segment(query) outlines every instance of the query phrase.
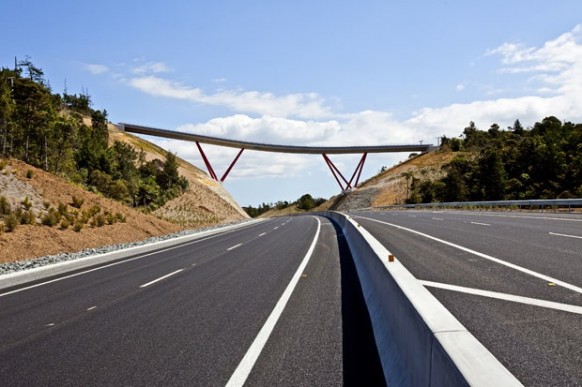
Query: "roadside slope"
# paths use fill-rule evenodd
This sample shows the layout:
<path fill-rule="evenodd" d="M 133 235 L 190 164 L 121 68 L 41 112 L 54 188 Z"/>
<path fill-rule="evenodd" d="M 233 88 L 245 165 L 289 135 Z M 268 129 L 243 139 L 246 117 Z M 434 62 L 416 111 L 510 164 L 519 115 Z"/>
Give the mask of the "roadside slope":
<path fill-rule="evenodd" d="M 183 227 L 140 212 L 117 202 L 87 191 L 68 182 L 57 176 L 36 168 L 18 160 L 10 159 L 5 167 L 0 172 L 0 195 L 8 199 L 13 211 L 26 210 L 24 203 L 27 199 L 30 203 L 29 210 L 34 216 L 39 224 L 18 224 L 13 232 L 0 232 L 0 262 L 8 262 L 67 252 L 75 252 L 80 250 L 113 244 L 137 241 L 178 231 Z M 82 228 L 78 231 L 74 230 L 74 221 L 62 223 L 66 216 L 61 216 L 58 222 L 52 226 L 41 225 L 42 219 L 52 210 L 54 214 L 59 207 L 72 218 L 81 219 L 86 214 L 99 209 L 97 216 L 102 214 L 105 224 L 94 221 L 95 216 L 90 217 L 86 222 L 82 222 Z M 74 201 L 83 202 L 79 209 L 72 205 Z M 110 215 L 113 221 L 110 225 L 107 219 Z"/>
<path fill-rule="evenodd" d="M 437 151 L 422 154 L 418 156 L 413 157 L 394 166 L 364 182 L 355 190 L 351 192 L 331 198 L 322 208 L 326 208 L 339 211 L 376 206 L 381 206 L 397 204 L 401 204 L 405 202 L 408 195 L 410 180 L 414 178 L 422 180 L 439 178 L 443 175 L 442 166 L 451 161 L 458 154 L 453 152 L 443 151 Z"/>
<path fill-rule="evenodd" d="M 154 212 L 155 216 L 186 226 L 199 226 L 234 221 L 248 218 L 248 216 L 236 202 L 224 187 L 198 168 L 178 157 L 180 164 L 179 173 L 189 181 L 189 188 L 183 195 L 170 201 Z M 152 143 L 141 138 L 120 130 L 113 125 L 109 125 L 109 137 L 111 142 L 118 141 L 130 144 L 138 151 L 142 150 L 145 154 L 146 160 L 159 159 L 164 159 L 166 151 Z"/>

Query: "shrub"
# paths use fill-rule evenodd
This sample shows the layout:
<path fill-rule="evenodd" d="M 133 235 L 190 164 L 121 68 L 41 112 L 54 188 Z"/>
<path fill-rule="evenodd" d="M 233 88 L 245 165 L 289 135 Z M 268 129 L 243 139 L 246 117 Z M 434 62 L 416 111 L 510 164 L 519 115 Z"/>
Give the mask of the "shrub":
<path fill-rule="evenodd" d="M 106 219 L 104 215 L 102 214 L 97 214 L 92 218 L 91 225 L 91 226 L 96 227 L 103 227 L 106 223 Z"/>
<path fill-rule="evenodd" d="M 34 171 L 30 169 L 28 169 L 26 173 L 26 177 L 27 179 L 31 179 L 33 177 L 34 173 Z"/>
<path fill-rule="evenodd" d="M 34 224 L 35 222 L 35 217 L 32 212 L 27 210 L 28 211 L 23 211 L 20 215 L 20 224 L 24 224 L 22 225 L 29 224 Z"/>
<path fill-rule="evenodd" d="M 117 220 L 114 214 L 107 212 L 105 214 L 107 222 L 108 225 L 112 225 L 116 223 Z"/>
<path fill-rule="evenodd" d="M 47 201 L 45 201 L 44 200 L 43 205 L 46 210 L 49 210 L 50 206 L 51 208 L 51 203 Z"/>
<path fill-rule="evenodd" d="M 68 229 L 71 223 L 70 222 L 67 218 L 63 218 L 61 221 L 60 226 L 61 230 L 65 230 Z"/>
<path fill-rule="evenodd" d="M 6 160 L 2 159 L 1 161 L 0 159 L 0 171 L 2 171 L 7 165 L 7 164 Z"/>
<path fill-rule="evenodd" d="M 73 195 L 72 197 L 72 201 L 71 205 L 76 208 L 78 209 L 82 208 L 81 207 L 84 203 L 84 199 L 80 198 L 77 197 Z"/>
<path fill-rule="evenodd" d="M 26 196 L 24 200 L 21 203 L 27 211 L 32 207 L 32 203 L 28 196 Z"/>
<path fill-rule="evenodd" d="M 117 219 L 117 221 L 124 223 L 126 222 L 126 216 L 118 212 L 115 214 L 115 218 Z"/>
<path fill-rule="evenodd" d="M 84 224 L 81 221 L 77 220 L 74 225 L 73 228 L 74 231 L 76 232 L 80 232 L 83 228 Z"/>
<path fill-rule="evenodd" d="M 0 196 L 0 215 L 8 215 L 12 213 L 11 207 L 10 204 L 5 196 Z"/>
<path fill-rule="evenodd" d="M 19 223 L 19 221 L 15 214 L 10 214 L 4 218 L 4 227 L 6 232 L 11 232 L 15 230 Z"/>
<path fill-rule="evenodd" d="M 42 221 L 41 219 L 42 224 L 47 226 L 52 227 L 58 224 L 61 220 L 61 215 L 56 209 L 52 208 L 50 208 L 48 212 L 43 216 Z"/>
<path fill-rule="evenodd" d="M 94 216 L 100 212 L 101 211 L 101 207 L 98 205 L 93 205 L 89 211 L 89 213 L 90 217 Z"/>
<path fill-rule="evenodd" d="M 61 215 L 66 216 L 68 215 L 68 208 L 67 204 L 61 203 L 59 203 L 58 206 L 58 211 Z"/>

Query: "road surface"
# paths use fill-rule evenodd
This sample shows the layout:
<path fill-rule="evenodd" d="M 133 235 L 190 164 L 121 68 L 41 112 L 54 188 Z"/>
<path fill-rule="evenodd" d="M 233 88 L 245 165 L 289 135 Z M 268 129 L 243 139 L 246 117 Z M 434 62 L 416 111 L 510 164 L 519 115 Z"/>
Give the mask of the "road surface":
<path fill-rule="evenodd" d="M 479 340 L 525 385 L 554 386 L 582 385 L 582 217 L 578 215 L 470 212 L 465 211 L 384 211 L 380 212 L 358 212 L 350 214 L 396 256 L 417 279 L 423 281 L 426 287 Z"/>
<path fill-rule="evenodd" d="M 249 385 L 381 385 L 383 379 L 358 281 L 342 236 L 326 218 L 310 216 L 269 220 L 255 225 L 180 245 L 71 275 L 52 282 L 0 292 L 0 379 L 5 386 L 56 385 L 96 386 L 111 385 L 180 385 L 223 386 L 230 382 Z M 259 347 L 252 344 L 269 323 L 273 325 L 267 340 Z M 271 317 L 287 291 L 291 296 L 274 323 Z M 242 358 L 254 360 L 240 379 Z M 295 276 L 296 286 L 290 287 Z"/>

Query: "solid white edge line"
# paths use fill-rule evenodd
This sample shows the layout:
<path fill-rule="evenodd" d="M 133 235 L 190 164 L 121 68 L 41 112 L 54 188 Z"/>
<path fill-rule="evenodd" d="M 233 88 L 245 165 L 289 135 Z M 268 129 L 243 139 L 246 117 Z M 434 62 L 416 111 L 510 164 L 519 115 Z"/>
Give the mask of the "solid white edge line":
<path fill-rule="evenodd" d="M 314 250 L 317 243 L 321 227 L 321 223 L 319 219 L 315 218 L 318 223 L 318 227 L 310 247 L 294 275 L 268 318 L 232 375 L 225 387 L 242 387 L 246 381 L 259 356 L 263 349 L 294 290 Z"/>
<path fill-rule="evenodd" d="M 140 286 L 140 288 L 144 288 L 162 280 L 174 275 L 184 270 L 185 269 L 180 269 L 173 272 L 158 278 L 154 280 Z"/>
<path fill-rule="evenodd" d="M 239 244 L 232 246 L 228 248 L 227 247 L 227 251 L 230 251 L 235 249 L 243 245 L 241 244 L 243 243 L 239 243 Z"/>
<path fill-rule="evenodd" d="M 393 227 L 416 234 L 441 243 L 458 249 L 505 266 L 524 273 L 544 280 L 548 282 L 552 282 L 558 285 L 568 289 L 582 294 L 582 288 L 560 280 L 509 262 L 470 249 L 432 236 L 418 231 L 372 218 L 358 216 L 358 217 Z"/>
<path fill-rule="evenodd" d="M 582 307 L 580 306 L 548 301 L 532 298 L 519 296 L 496 292 L 458 286 L 428 281 L 420 280 L 420 283 L 428 287 L 436 288 L 474 295 L 497 299 L 507 301 L 536 306 L 551 309 L 559 310 L 578 314 L 582 314 Z"/>
<path fill-rule="evenodd" d="M 550 235 L 566 237 L 574 238 L 578 239 L 582 239 L 582 236 L 577 236 L 573 235 L 563 234 L 551 232 L 549 232 Z"/>

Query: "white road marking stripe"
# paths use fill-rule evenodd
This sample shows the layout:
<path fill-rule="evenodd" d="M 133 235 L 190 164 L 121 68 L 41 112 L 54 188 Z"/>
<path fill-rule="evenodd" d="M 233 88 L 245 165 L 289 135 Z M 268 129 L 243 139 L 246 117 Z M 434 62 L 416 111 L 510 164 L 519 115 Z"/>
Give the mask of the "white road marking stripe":
<path fill-rule="evenodd" d="M 574 305 L 560 303 L 525 297 L 489 291 L 446 284 L 427 281 L 420 281 L 424 286 L 448 290 L 491 298 L 514 302 L 546 308 L 564 311 L 578 314 L 582 314 L 582 307 Z"/>
<path fill-rule="evenodd" d="M 560 236 L 573 238 L 582 239 L 582 236 L 577 236 L 573 235 L 563 234 L 551 232 L 548 233 L 551 235 Z"/>
<path fill-rule="evenodd" d="M 274 230 L 276 230 L 280 227 L 276 226 L 278 227 L 274 227 Z"/>
<path fill-rule="evenodd" d="M 390 226 L 413 233 L 438 242 L 478 256 L 485 259 L 489 260 L 508 267 L 541 279 L 548 282 L 552 282 L 558 285 L 576 292 L 578 293 L 582 293 L 582 288 L 537 272 L 523 267 L 476 251 L 429 235 L 421 232 L 397 225 L 371 218 L 363 217 L 359 217 Z"/>
<path fill-rule="evenodd" d="M 230 251 L 239 247 L 243 244 L 241 243 L 238 244 L 233 246 L 232 246 L 228 248 L 227 247 L 227 251 Z"/>
<path fill-rule="evenodd" d="M 150 285 L 165 279 L 178 273 L 184 270 L 185 269 L 180 269 L 173 272 L 163 276 L 145 284 L 141 285 L 140 288 L 144 288 Z"/>
<path fill-rule="evenodd" d="M 97 308 L 97 306 L 93 306 L 87 309 L 87 311 L 89 311 L 93 310 Z"/>
<path fill-rule="evenodd" d="M 45 327 L 50 327 L 55 326 L 55 323 L 48 323 L 50 324 L 46 324 Z"/>
<path fill-rule="evenodd" d="M 229 380 L 225 387 L 242 387 L 251 371 L 283 311 L 311 256 L 317 243 L 321 227 L 321 223 L 319 219 L 315 218 L 318 223 L 318 227 L 311 245 L 303 260 L 297 270 L 278 302 L 246 353 Z"/>
<path fill-rule="evenodd" d="M 443 218 L 439 218 L 434 217 L 431 219 L 435 220 L 442 221 L 445 220 Z"/>
<path fill-rule="evenodd" d="M 266 235 L 266 232 L 264 232 L 260 234 L 259 233 L 258 237 L 262 237 L 262 236 Z"/>
<path fill-rule="evenodd" d="M 490 224 L 477 222 L 469 222 L 472 224 L 486 226 L 491 226 Z"/>

